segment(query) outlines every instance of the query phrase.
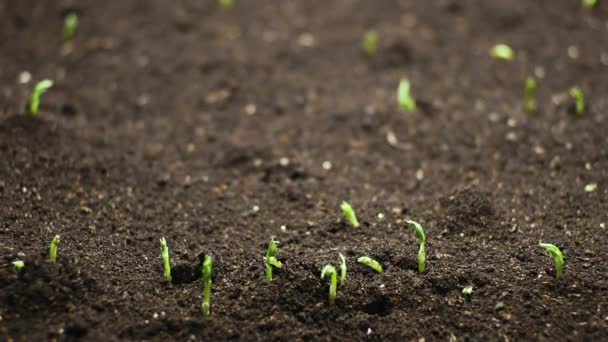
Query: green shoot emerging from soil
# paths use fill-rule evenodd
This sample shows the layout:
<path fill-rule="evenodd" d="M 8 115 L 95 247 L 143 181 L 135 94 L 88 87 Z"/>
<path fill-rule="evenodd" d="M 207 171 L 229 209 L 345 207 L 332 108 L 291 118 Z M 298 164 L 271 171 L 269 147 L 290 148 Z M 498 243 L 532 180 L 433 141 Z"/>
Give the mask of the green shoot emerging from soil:
<path fill-rule="evenodd" d="M 171 272 L 171 268 L 170 264 L 169 251 L 165 238 L 164 237 L 160 239 L 160 245 L 161 255 L 163 262 L 164 275 L 166 279 L 167 279 L 170 283 L 172 279 Z"/>
<path fill-rule="evenodd" d="M 380 263 L 373 259 L 369 257 L 365 256 L 357 258 L 357 262 L 367 266 L 373 269 L 379 273 L 383 273 L 383 269 Z"/>
<path fill-rule="evenodd" d="M 340 285 L 344 285 L 345 282 L 347 277 L 347 269 L 346 260 L 344 256 L 340 253 L 339 255 L 340 263 Z"/>
<path fill-rule="evenodd" d="M 531 113 L 536 111 L 536 103 L 535 96 L 536 86 L 536 82 L 534 78 L 530 76 L 526 80 L 524 92 L 524 109 L 527 113 Z"/>
<path fill-rule="evenodd" d="M 278 241 L 275 241 L 274 237 L 272 237 L 268 244 L 268 248 L 264 259 L 265 263 L 265 272 L 267 282 L 272 282 L 272 267 L 282 268 L 282 263 L 276 258 L 276 254 L 278 251 Z"/>
<path fill-rule="evenodd" d="M 25 264 L 24 263 L 22 260 L 16 260 L 12 262 L 13 265 L 16 270 L 19 271 L 23 268 Z"/>
<path fill-rule="evenodd" d="M 583 8 L 587 9 L 591 9 L 596 6 L 597 2 L 597 0 L 582 0 L 582 4 Z"/>
<path fill-rule="evenodd" d="M 51 242 L 49 246 L 49 261 L 54 262 L 56 262 L 58 247 L 58 245 L 60 241 L 60 237 L 59 235 L 55 235 Z"/>
<path fill-rule="evenodd" d="M 72 12 L 68 13 L 70 14 L 67 14 L 64 20 L 63 35 L 63 41 L 66 42 L 71 42 L 73 39 L 78 23 L 78 17 L 76 13 Z"/>
<path fill-rule="evenodd" d="M 410 93 L 410 82 L 406 79 L 401 79 L 398 89 L 398 104 L 400 109 L 406 111 L 410 112 L 415 111 L 416 107 L 416 103 Z"/>
<path fill-rule="evenodd" d="M 562 274 L 564 262 L 562 253 L 558 247 L 552 244 L 544 243 L 539 243 L 539 246 L 545 248 L 548 253 L 554 258 L 555 265 L 556 275 L 559 276 Z"/>
<path fill-rule="evenodd" d="M 366 32 L 363 38 L 362 46 L 362 50 L 365 56 L 369 58 L 372 58 L 376 56 L 377 52 L 377 45 L 378 35 L 376 31 L 375 30 L 371 30 Z"/>
<path fill-rule="evenodd" d="M 496 59 L 507 60 L 512 60 L 514 57 L 514 53 L 510 46 L 509 46 L 505 44 L 497 44 L 491 48 L 490 53 L 491 56 Z"/>
<path fill-rule="evenodd" d="M 356 228 L 360 225 L 355 214 L 355 212 L 351 205 L 347 202 L 343 201 L 341 205 L 341 209 L 348 222 L 354 227 Z"/>
<path fill-rule="evenodd" d="M 38 82 L 35 86 L 30 97 L 29 106 L 29 111 L 31 115 L 35 117 L 38 112 L 40 102 L 40 98 L 47 90 L 53 86 L 53 81 L 46 79 L 45 80 Z"/>
<path fill-rule="evenodd" d="M 473 286 L 467 286 L 463 288 L 462 293 L 465 297 L 466 297 L 470 296 L 473 292 Z"/>
<path fill-rule="evenodd" d="M 585 108 L 585 104 L 583 92 L 581 88 L 577 86 L 573 86 L 570 91 L 570 95 L 572 96 L 575 101 L 575 108 L 576 114 L 580 115 L 584 112 Z"/>
<path fill-rule="evenodd" d="M 426 259 L 425 245 L 426 241 L 424 232 L 421 225 L 417 222 L 410 220 L 405 221 L 414 227 L 416 235 L 419 241 L 420 245 L 418 254 L 417 258 L 418 266 L 419 273 L 423 273 L 425 269 Z"/>
<path fill-rule="evenodd" d="M 212 260 L 211 256 L 206 255 L 203 262 L 202 267 L 202 276 L 204 289 L 203 290 L 203 300 L 201 308 L 204 316 L 209 316 L 210 312 L 211 284 L 212 286 Z"/>
<path fill-rule="evenodd" d="M 337 274 L 336 270 L 333 266 L 328 264 L 324 266 L 322 270 L 321 279 L 325 279 L 328 277 L 330 278 L 329 299 L 330 304 L 334 304 L 335 303 L 337 284 Z"/>
<path fill-rule="evenodd" d="M 234 1 L 232 0 L 219 0 L 219 5 L 221 9 L 225 11 L 231 11 L 234 5 Z"/>

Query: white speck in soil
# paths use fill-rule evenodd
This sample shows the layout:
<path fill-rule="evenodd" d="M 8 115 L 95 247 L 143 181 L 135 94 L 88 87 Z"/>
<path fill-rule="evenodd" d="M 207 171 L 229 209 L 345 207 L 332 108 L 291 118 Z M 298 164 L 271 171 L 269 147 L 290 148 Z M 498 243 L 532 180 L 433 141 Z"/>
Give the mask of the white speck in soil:
<path fill-rule="evenodd" d="M 418 181 L 422 181 L 424 178 L 424 171 L 422 169 L 418 169 L 416 172 L 415 176 Z"/>
<path fill-rule="evenodd" d="M 572 59 L 578 59 L 580 55 L 580 51 L 579 51 L 578 47 L 574 46 L 569 46 L 568 49 L 568 56 Z"/>
<path fill-rule="evenodd" d="M 381 220 L 385 218 L 383 217 L 385 217 L 383 213 L 378 213 L 377 216 L 378 220 Z"/>
<path fill-rule="evenodd" d="M 299 44 L 304 47 L 313 47 L 316 43 L 316 39 L 312 34 L 308 33 L 303 33 L 303 34 L 299 36 L 298 41 Z"/>
<path fill-rule="evenodd" d="M 18 79 L 20 84 L 25 84 L 29 83 L 32 77 L 30 72 L 26 71 L 22 71 L 19 75 Z"/>
<path fill-rule="evenodd" d="M 367 331 L 367 335 L 371 335 L 373 332 L 371 328 L 368 328 Z"/>
<path fill-rule="evenodd" d="M 252 211 L 255 213 L 256 213 L 260 210 L 259 206 L 255 205 L 252 207 Z"/>
<path fill-rule="evenodd" d="M 255 104 L 247 104 L 244 109 L 246 115 L 252 116 L 253 115 L 257 112 L 257 108 Z"/>
<path fill-rule="evenodd" d="M 322 164 L 322 168 L 327 171 L 331 170 L 332 168 L 332 163 L 329 161 L 324 161 Z"/>
<path fill-rule="evenodd" d="M 534 73 L 537 78 L 542 79 L 545 77 L 545 70 L 542 66 L 538 66 L 534 68 Z"/>
<path fill-rule="evenodd" d="M 286 232 L 287 230 L 287 229 L 286 225 L 281 225 L 280 228 L 281 231 Z"/>
<path fill-rule="evenodd" d="M 284 167 L 288 166 L 290 162 L 288 158 L 284 157 L 282 157 L 281 159 L 280 157 L 279 164 Z"/>
<path fill-rule="evenodd" d="M 589 193 L 597 190 L 597 184 L 595 183 L 590 183 L 585 186 L 585 191 Z"/>

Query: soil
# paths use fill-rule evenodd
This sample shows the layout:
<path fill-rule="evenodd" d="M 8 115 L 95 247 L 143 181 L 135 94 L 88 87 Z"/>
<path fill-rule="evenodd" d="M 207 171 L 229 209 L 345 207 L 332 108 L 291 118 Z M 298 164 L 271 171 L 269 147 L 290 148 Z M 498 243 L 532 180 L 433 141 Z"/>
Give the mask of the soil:
<path fill-rule="evenodd" d="M 602 1 L 591 11 L 583 11 L 578 0 L 304 1 L 236 0 L 233 11 L 221 11 L 213 0 L 0 1 L 0 336 L 6 340 L 397 340 L 599 340 L 608 338 L 608 44 L 608 1 Z M 320 269 L 329 262 L 337 266 L 339 252 L 347 257 L 349 272 L 333 306 L 327 302 L 328 284 L 320 279 Z M 200 260 L 204 254 L 214 257 L 211 317 L 201 316 Z M 56 84 L 43 98 L 38 118 L 30 118 L 24 111 L 34 81 L 50 77 Z M 421 275 L 416 270 L 417 239 L 405 219 L 420 221 L 427 236 L 427 270 Z M 271 235 L 280 241 L 278 256 L 285 266 L 265 282 L 263 256 Z M 419 109 L 409 114 L 398 110 L 395 95 L 400 78 L 408 77 Z M 538 77 L 537 113 L 525 114 L 522 105 L 523 83 L 528 74 Z M 79 12 L 80 23 L 72 46 L 61 43 L 62 18 L 70 9 Z M 566 259 L 563 276 L 555 277 L 551 258 L 537 245 L 540 240 L 560 246 Z M 158 241 L 163 236 L 169 243 L 175 281 L 164 281 Z M 360 51 L 361 38 L 369 28 L 379 31 L 377 56 L 367 59 Z M 512 45 L 517 57 L 511 62 L 491 59 L 487 51 L 497 42 Z M 582 116 L 573 115 L 568 90 L 580 84 L 588 106 Z M 345 223 L 338 206 L 343 199 L 352 203 L 362 224 L 357 230 Z M 381 275 L 355 262 L 363 254 L 377 259 L 386 270 Z M 47 262 L 47 247 L 55 233 L 61 236 L 57 263 Z M 19 258 L 26 266 L 18 273 L 10 263 Z M 461 289 L 473 285 L 473 294 L 465 299 Z M 592 182 L 598 185 L 594 192 L 584 190 Z"/>

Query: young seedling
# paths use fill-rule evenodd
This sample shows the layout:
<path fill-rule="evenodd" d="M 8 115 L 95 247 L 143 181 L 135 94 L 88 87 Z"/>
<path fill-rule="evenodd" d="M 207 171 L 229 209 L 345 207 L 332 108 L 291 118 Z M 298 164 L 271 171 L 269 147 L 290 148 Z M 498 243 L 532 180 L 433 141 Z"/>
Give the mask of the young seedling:
<path fill-rule="evenodd" d="M 410 82 L 406 79 L 401 79 L 399 84 L 397 98 L 398 96 L 398 104 L 400 109 L 406 111 L 411 112 L 415 111 L 416 107 L 416 102 L 413 98 L 410 93 L 410 87 L 411 89 Z"/>
<path fill-rule="evenodd" d="M 351 205 L 348 202 L 344 201 L 341 204 L 341 209 L 348 222 L 354 227 L 356 228 L 360 225 L 355 214 L 355 212 Z"/>
<path fill-rule="evenodd" d="M 587 9 L 591 9 L 596 6 L 597 2 L 597 0 L 582 0 L 582 4 L 583 8 Z"/>
<path fill-rule="evenodd" d="M 357 258 L 357 262 L 367 266 L 375 270 L 376 272 L 381 273 L 383 272 L 383 269 L 380 263 L 373 259 L 369 257 L 365 256 Z"/>
<path fill-rule="evenodd" d="M 335 302 L 337 285 L 337 274 L 336 270 L 333 266 L 328 264 L 324 266 L 322 270 L 321 279 L 324 279 L 328 277 L 330 278 L 329 297 L 329 301 L 332 306 Z"/>
<path fill-rule="evenodd" d="M 493 58 L 503 60 L 512 60 L 514 57 L 514 53 L 511 47 L 505 44 L 498 44 L 494 46 L 490 49 L 490 54 Z"/>
<path fill-rule="evenodd" d="M 64 20 L 63 35 L 63 41 L 67 43 L 72 41 L 78 24 L 78 17 L 76 13 L 74 12 L 69 12 L 71 13 L 67 14 Z"/>
<path fill-rule="evenodd" d="M 225 11 L 231 11 L 234 5 L 234 1 L 232 0 L 219 0 L 219 5 L 221 9 Z"/>
<path fill-rule="evenodd" d="M 49 246 L 49 261 L 52 262 L 56 262 L 58 247 L 58 245 L 60 241 L 60 237 L 59 235 L 55 235 L 51 242 Z"/>
<path fill-rule="evenodd" d="M 536 82 L 533 77 L 529 76 L 526 80 L 524 92 L 524 109 L 527 113 L 531 113 L 536 111 L 536 103 L 535 96 L 536 86 Z"/>
<path fill-rule="evenodd" d="M 340 263 L 340 285 L 344 285 L 345 282 L 347 277 L 347 269 L 346 260 L 344 256 L 340 253 L 339 255 Z"/>
<path fill-rule="evenodd" d="M 170 264 L 169 251 L 165 238 L 164 237 L 160 239 L 160 244 L 161 256 L 163 261 L 164 275 L 166 279 L 167 279 L 170 283 L 172 279 L 171 272 L 171 268 Z"/>
<path fill-rule="evenodd" d="M 16 270 L 19 271 L 25 266 L 24 261 L 20 260 L 16 260 L 12 262 L 13 265 Z"/>
<path fill-rule="evenodd" d="M 268 244 L 268 248 L 264 259 L 265 263 L 265 271 L 266 279 L 269 283 L 273 280 L 272 275 L 273 267 L 279 268 L 279 270 L 283 266 L 281 262 L 276 258 L 276 254 L 278 251 L 278 242 L 272 236 Z"/>
<path fill-rule="evenodd" d="M 465 297 L 466 297 L 470 296 L 473 292 L 473 286 L 467 286 L 463 288 L 462 293 Z"/>
<path fill-rule="evenodd" d="M 202 276 L 204 289 L 203 290 L 203 300 L 201 308 L 202 312 L 204 316 L 209 316 L 210 312 L 211 284 L 212 286 L 212 260 L 211 256 L 206 255 L 203 262 L 202 267 Z"/>
<path fill-rule="evenodd" d="M 362 46 L 362 50 L 364 55 L 369 58 L 372 58 L 376 56 L 377 52 L 377 47 L 378 35 L 376 31 L 374 30 L 370 30 L 365 33 L 365 34 L 363 38 Z"/>
<path fill-rule="evenodd" d="M 35 117 L 38 112 L 40 102 L 40 98 L 47 90 L 53 86 L 53 81 L 46 79 L 45 80 L 38 82 L 35 86 L 30 97 L 29 106 L 29 111 L 31 116 Z"/>
<path fill-rule="evenodd" d="M 407 220 L 406 223 L 407 223 L 414 227 L 416 235 L 419 241 L 420 245 L 418 254 L 417 258 L 418 266 L 419 273 L 423 273 L 425 269 L 426 259 L 425 245 L 426 241 L 424 232 L 421 225 L 416 222 L 411 220 Z"/>
<path fill-rule="evenodd" d="M 564 262 L 562 253 L 558 247 L 552 244 L 544 243 L 539 243 L 539 246 L 545 248 L 546 251 L 554 258 L 556 274 L 558 277 L 562 274 Z"/>
<path fill-rule="evenodd" d="M 581 88 L 577 86 L 573 86 L 570 91 L 570 94 L 575 101 L 575 108 L 576 114 L 580 115 L 584 113 L 585 108 L 585 104 L 583 92 Z"/>

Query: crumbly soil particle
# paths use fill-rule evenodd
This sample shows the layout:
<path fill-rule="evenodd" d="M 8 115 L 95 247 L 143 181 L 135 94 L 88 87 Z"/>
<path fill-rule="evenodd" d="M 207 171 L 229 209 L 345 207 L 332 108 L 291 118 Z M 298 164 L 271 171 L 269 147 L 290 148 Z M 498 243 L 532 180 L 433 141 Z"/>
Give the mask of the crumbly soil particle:
<path fill-rule="evenodd" d="M 236 0 L 232 12 L 219 11 L 216 0 L 0 1 L 0 337 L 10 340 L 359 340 L 581 340 L 605 340 L 608 335 L 608 1 L 601 1 L 593 11 L 581 10 L 579 0 L 376 1 Z M 340 252 L 348 259 L 348 280 L 338 290 L 335 306 L 328 305 L 328 283 L 320 279 L 321 268 L 328 263 L 338 266 Z M 201 316 L 200 263 L 204 254 L 213 256 L 214 276 L 210 318 Z M 56 84 L 43 98 L 38 118 L 23 114 L 34 81 L 51 78 Z M 283 268 L 275 270 L 273 283 L 265 282 L 263 258 L 269 237 L 276 236 Z M 395 97 L 398 81 L 408 77 L 419 108 L 411 114 L 398 111 Z M 422 223 L 427 237 L 427 269 L 423 275 L 416 271 L 417 240 L 406 218 Z M 521 102 L 526 76 L 536 75 L 538 112 L 526 115 Z M 71 46 L 61 43 L 62 15 L 72 10 L 80 14 L 79 26 Z M 564 276 L 556 279 L 551 258 L 538 245 L 539 241 L 554 243 L 565 253 Z M 174 283 L 164 281 L 159 245 L 161 236 L 167 239 L 174 268 Z M 362 35 L 372 28 L 379 33 L 378 55 L 369 60 L 360 51 Z M 512 45 L 517 57 L 511 62 L 490 59 L 488 49 L 499 42 Z M 581 85 L 587 100 L 586 113 L 576 116 L 568 92 L 572 85 Z M 342 219 L 339 204 L 345 199 L 354 206 L 362 227 L 355 229 Z M 55 233 L 61 236 L 57 263 L 47 262 L 47 247 Z M 355 261 L 364 254 L 380 261 L 386 271 L 379 274 Z M 10 262 L 24 259 L 26 267 L 17 273 Z M 472 296 L 461 295 L 465 286 L 473 286 Z M 598 185 L 593 192 L 584 191 L 590 182 Z"/>

